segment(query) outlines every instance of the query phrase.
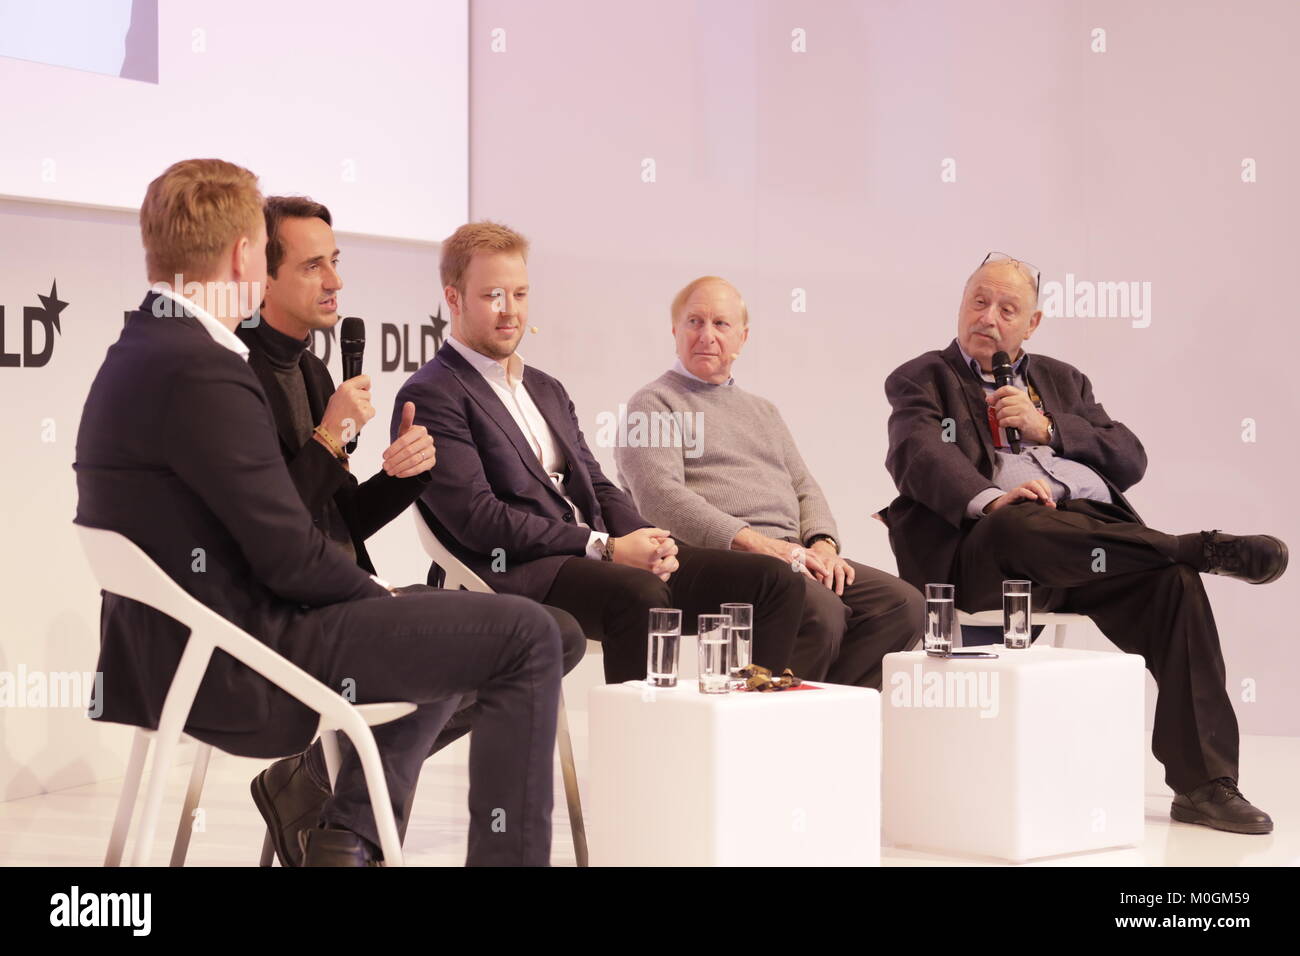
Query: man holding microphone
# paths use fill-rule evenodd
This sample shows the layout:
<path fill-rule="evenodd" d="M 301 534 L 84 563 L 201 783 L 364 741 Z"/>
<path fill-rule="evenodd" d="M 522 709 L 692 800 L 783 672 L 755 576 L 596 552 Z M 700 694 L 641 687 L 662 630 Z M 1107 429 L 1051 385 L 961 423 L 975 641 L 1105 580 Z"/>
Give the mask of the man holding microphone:
<path fill-rule="evenodd" d="M 335 386 L 326 365 L 307 348 L 311 332 L 332 329 L 338 323 L 339 294 L 344 287 L 329 208 L 306 197 L 272 196 L 265 201 L 267 277 L 262 308 L 236 331 L 249 350 L 249 365 L 260 380 L 272 410 L 281 451 L 295 485 L 317 528 L 368 573 L 376 573 L 364 540 L 408 509 L 428 484 L 436 459 L 433 439 L 423 426 L 413 425 L 414 404 L 405 404 L 396 438 L 384 452 L 382 470 L 362 483 L 352 474 L 346 447 L 375 415 L 370 376 L 361 373 Z M 297 833 L 312 826 L 329 796 L 328 777 L 318 742 L 303 754 L 279 761 L 253 779 L 253 799 L 266 820 L 283 866 L 301 865 Z M 546 608 L 562 631 L 565 673 L 575 667 L 585 651 L 585 637 L 573 617 L 560 609 Z M 430 755 L 470 731 L 477 709 L 474 694 L 465 696 L 431 748 Z M 418 583 L 398 589 L 405 593 L 433 589 Z M 410 812 L 413 790 L 401 819 L 404 831 Z"/>

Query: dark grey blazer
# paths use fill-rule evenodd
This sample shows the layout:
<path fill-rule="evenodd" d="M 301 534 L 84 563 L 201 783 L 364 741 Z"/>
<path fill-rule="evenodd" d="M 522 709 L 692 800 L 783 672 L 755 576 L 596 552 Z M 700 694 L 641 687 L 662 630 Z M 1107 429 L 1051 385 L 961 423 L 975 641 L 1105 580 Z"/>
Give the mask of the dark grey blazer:
<path fill-rule="evenodd" d="M 434 437 L 437 460 L 429 484 L 419 500 L 419 509 L 452 553 L 498 591 L 544 600 L 563 561 L 585 554 L 590 532 L 576 524 L 573 512 L 541 468 L 541 464 L 509 412 L 485 379 L 448 343 L 433 358 L 409 378 L 397 395 L 391 429 L 394 436 L 406 401 L 416 403 L 415 424 L 423 424 Z M 555 435 L 569 466 L 566 489 L 592 529 L 620 536 L 650 524 L 637 513 L 629 496 L 605 476 L 583 438 L 573 404 L 560 381 L 536 369 L 525 366 L 523 385 Z"/>
<path fill-rule="evenodd" d="M 123 533 L 197 600 L 273 648 L 302 630 L 304 609 L 387 594 L 317 530 L 286 469 L 267 399 L 252 368 L 238 355 L 217 343 L 192 315 L 153 315 L 151 293 L 109 350 L 89 390 L 76 444 L 77 523 Z M 154 728 L 189 633 L 183 625 L 151 608 L 113 595 L 104 595 L 101 616 L 101 647 L 98 668 L 104 675 L 103 719 Z M 282 756 L 308 744 L 311 733 L 273 721 L 272 696 L 288 696 L 220 650 L 210 663 L 187 722 L 188 731 L 233 753 L 251 756 Z"/>
<path fill-rule="evenodd" d="M 928 352 L 900 366 L 888 376 L 884 388 L 892 409 L 888 424 L 889 444 L 886 465 L 900 494 L 883 512 L 901 577 L 920 589 L 924 584 L 951 582 L 952 568 L 962 536 L 975 522 L 965 517 L 966 506 L 976 494 L 992 485 L 994 454 L 983 385 L 963 360 L 956 339 L 945 350 Z M 1116 506 L 1136 521 L 1141 521 L 1122 493 L 1142 479 L 1148 461 L 1140 441 L 1126 426 L 1113 420 L 1094 398 L 1088 377 L 1072 366 L 1046 355 L 1032 354 L 1025 372 L 1054 421 L 1056 454 L 1089 465 L 1107 482 Z M 945 424 L 953 441 L 945 441 Z"/>

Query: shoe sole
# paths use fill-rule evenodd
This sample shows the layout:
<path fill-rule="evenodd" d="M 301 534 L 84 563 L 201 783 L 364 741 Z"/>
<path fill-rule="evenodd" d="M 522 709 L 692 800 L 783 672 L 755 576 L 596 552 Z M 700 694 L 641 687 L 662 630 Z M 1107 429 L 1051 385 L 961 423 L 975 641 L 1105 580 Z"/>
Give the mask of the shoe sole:
<path fill-rule="evenodd" d="M 1215 819 L 1194 810 L 1175 805 L 1171 807 L 1170 817 L 1177 822 L 1200 825 L 1226 832 L 1259 835 L 1271 833 L 1273 829 L 1272 823 L 1249 823 L 1239 824 Z"/>
<path fill-rule="evenodd" d="M 250 786 L 252 798 L 267 826 L 278 859 L 282 867 L 298 867 L 302 864 L 290 859 L 283 837 L 283 827 L 274 809 L 274 804 L 262 781 L 264 773 L 256 775 Z"/>

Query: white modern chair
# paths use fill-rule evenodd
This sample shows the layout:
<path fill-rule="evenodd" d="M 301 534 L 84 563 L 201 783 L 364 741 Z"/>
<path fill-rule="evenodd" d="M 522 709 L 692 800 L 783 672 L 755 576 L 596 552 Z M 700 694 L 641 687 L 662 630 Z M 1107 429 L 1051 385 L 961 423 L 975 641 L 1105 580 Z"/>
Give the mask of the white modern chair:
<path fill-rule="evenodd" d="M 130 865 L 147 864 L 159 816 L 163 791 L 187 718 L 213 652 L 219 648 L 320 714 L 317 734 L 321 737 L 331 786 L 336 778 L 339 760 L 336 732 L 346 733 L 361 760 L 386 866 L 403 866 L 402 851 L 380 757 L 370 727 L 400 718 L 416 710 L 415 703 L 397 702 L 356 705 L 192 597 L 158 567 L 138 546 L 116 532 L 76 525 L 83 549 L 102 590 L 148 605 L 191 629 L 188 640 L 167 694 L 157 730 L 136 729 L 104 866 L 120 866 L 151 739 L 157 742 Z M 212 747 L 199 741 L 170 865 L 183 866 L 193 825 L 192 815 L 199 802 Z M 263 865 L 269 865 L 270 833 L 263 845 Z"/>
<path fill-rule="evenodd" d="M 561 690 L 557 719 L 557 743 L 572 833 L 577 867 L 588 866 L 588 849 L 572 746 L 564 698 Z M 414 503 L 410 510 L 426 555 L 443 571 L 442 589 L 463 590 L 486 594 L 495 594 L 494 590 L 450 552 L 430 528 L 419 511 Z M 588 640 L 587 646 L 588 653 L 599 652 L 601 645 L 597 642 Z"/>
<path fill-rule="evenodd" d="M 1068 627 L 1070 623 L 1089 621 L 1088 616 L 1071 613 L 1033 611 L 1033 624 L 1054 628 L 1052 646 L 1059 648 L 1064 647 Z M 999 609 L 975 612 L 957 611 L 958 626 L 1003 627 L 1003 612 Z"/>

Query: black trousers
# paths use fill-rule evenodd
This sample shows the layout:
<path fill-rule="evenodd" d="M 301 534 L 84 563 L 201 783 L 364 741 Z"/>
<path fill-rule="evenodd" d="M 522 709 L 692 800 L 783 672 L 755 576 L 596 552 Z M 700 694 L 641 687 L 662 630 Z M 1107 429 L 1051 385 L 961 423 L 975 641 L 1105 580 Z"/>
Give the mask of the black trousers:
<path fill-rule="evenodd" d="M 419 705 L 414 714 L 373 728 L 398 822 L 424 761 L 448 720 L 469 692 L 478 696 L 469 761 L 470 825 L 467 860 L 470 865 L 549 865 L 551 837 L 552 767 L 562 656 L 559 628 L 545 609 L 525 598 L 432 590 L 340 604 L 307 612 L 283 648 L 288 658 L 331 687 L 352 690 L 357 703 L 408 701 Z M 378 845 L 378 836 L 362 770 L 352 747 L 341 747 L 343 758 L 333 794 L 322 812 L 322 822 L 349 829 Z M 299 706 L 285 719 L 299 719 Z"/>
<path fill-rule="evenodd" d="M 427 756 L 430 757 L 470 732 L 482 707 L 475 692 L 470 692 L 452 701 L 452 711 L 434 741 Z M 570 613 L 554 607 L 542 606 L 543 610 L 554 620 L 560 632 L 562 651 L 562 674 L 568 674 L 581 661 L 586 649 L 586 638 L 576 619 Z M 304 753 L 307 771 L 322 789 L 329 790 L 328 772 L 319 738 Z M 404 840 L 416 794 L 416 781 L 412 781 L 412 788 L 402 803 L 394 807 L 400 834 Z M 429 585 L 416 584 L 397 588 L 403 594 L 438 591 Z M 345 758 L 351 754 L 351 744 L 344 736 L 339 739 L 340 757 Z"/>
<path fill-rule="evenodd" d="M 883 655 L 906 650 L 920 640 L 924 623 L 924 598 L 915 588 L 893 575 L 849 560 L 856 573 L 853 584 L 846 584 L 842 596 L 811 577 L 803 576 L 805 588 L 804 616 L 790 664 L 796 676 L 810 680 L 881 689 Z"/>
<path fill-rule="evenodd" d="M 679 568 L 666 583 L 648 571 L 582 557 L 570 558 L 562 566 L 543 603 L 569 611 L 580 623 L 588 638 L 602 642 L 605 679 L 609 684 L 645 678 L 647 663 L 648 611 L 659 606 L 681 609 L 684 633 L 694 633 L 698 614 L 718 613 L 723 602 L 751 603 L 754 607 L 753 660 L 777 673 L 789 666 L 803 608 L 804 584 L 788 565 L 773 557 L 689 546 L 679 542 Z"/>
<path fill-rule="evenodd" d="M 1179 539 L 1137 523 L 1115 506 L 1084 500 L 1062 502 L 1055 510 L 1030 501 L 1007 506 L 976 522 L 960 546 L 954 574 L 957 607 L 970 612 L 1001 607 L 1001 580 L 1019 577 L 1033 581 L 1035 608 L 1088 615 L 1111 642 L 1124 651 L 1142 655 L 1158 686 L 1152 751 L 1165 767 L 1167 784 L 1177 793 L 1184 793 L 1220 776 L 1237 780 L 1239 736 L 1236 718 L 1225 685 L 1226 673 L 1214 617 L 1197 569 L 1178 561 Z"/>

